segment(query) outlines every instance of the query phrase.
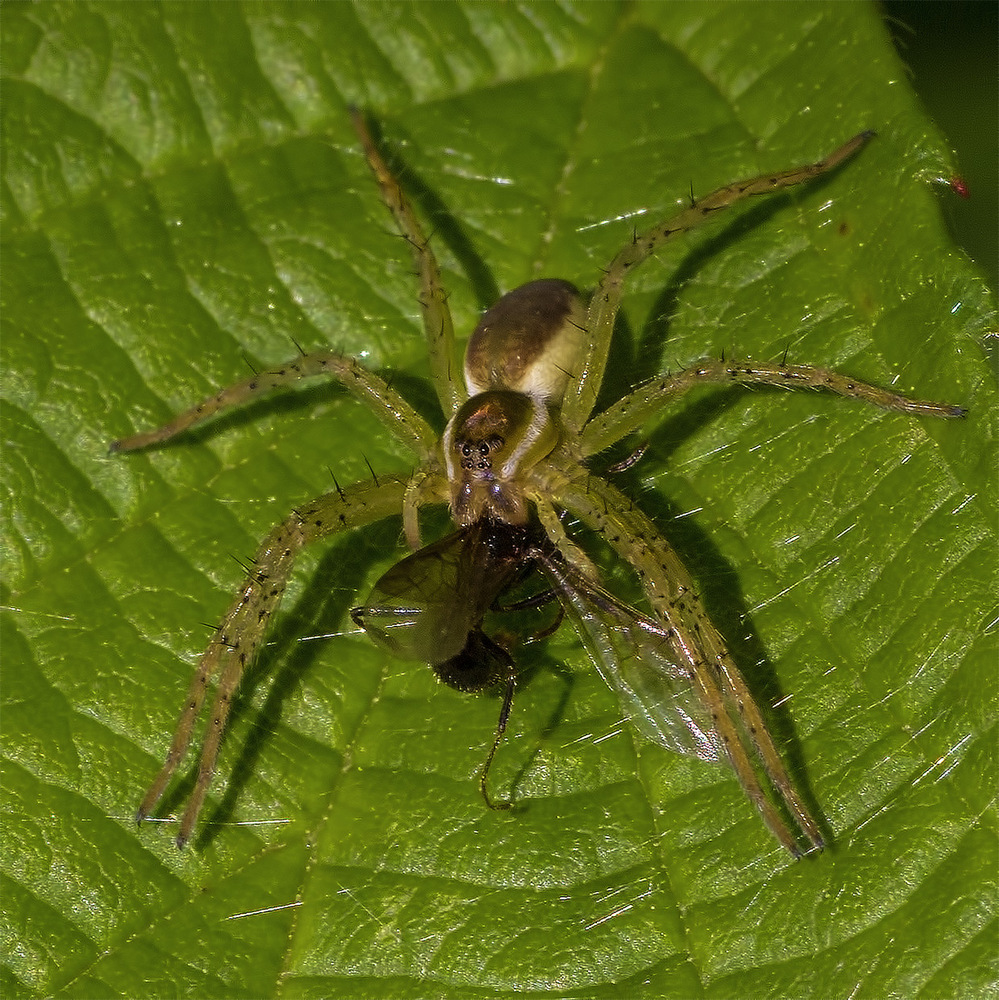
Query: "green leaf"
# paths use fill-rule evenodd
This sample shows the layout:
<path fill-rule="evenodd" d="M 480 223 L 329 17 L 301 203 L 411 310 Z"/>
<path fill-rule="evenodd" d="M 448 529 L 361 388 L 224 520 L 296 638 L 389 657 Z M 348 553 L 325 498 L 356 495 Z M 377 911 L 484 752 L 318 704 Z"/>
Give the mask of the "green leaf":
<path fill-rule="evenodd" d="M 835 4 L 284 5 L 6 4 L 3 37 L 4 664 L 3 755 L 4 995 L 92 997 L 977 996 L 994 980 L 996 834 L 995 387 L 982 347 L 995 322 L 992 295 L 945 233 L 938 209 L 956 165 L 916 103 L 873 7 Z M 435 235 L 459 331 L 499 292 L 546 273 L 589 285 L 622 242 L 688 196 L 745 176 L 816 159 L 865 127 L 880 137 L 833 177 L 735 211 L 648 262 L 632 279 L 603 396 L 610 401 L 643 375 L 719 353 L 829 365 L 918 396 L 968 405 L 966 421 L 917 420 L 818 395 L 706 390 L 674 406 L 624 485 L 676 541 L 753 687 L 771 704 L 784 751 L 830 834 L 830 850 L 793 864 L 770 838 L 728 770 L 670 756 L 635 739 L 568 630 L 523 657 L 528 669 L 493 776 L 523 807 L 506 815 L 485 811 L 474 780 L 495 726 L 497 699 L 464 697 L 436 684 L 429 670 L 388 660 L 350 627 L 345 612 L 402 550 L 397 523 L 349 536 L 303 560 L 268 649 L 243 688 L 198 838 L 178 854 L 167 822 L 134 828 L 135 805 L 163 758 L 194 662 L 242 576 L 239 566 L 273 522 L 330 484 L 409 468 L 410 457 L 337 388 L 319 387 L 268 402 L 149 453 L 109 457 L 108 441 L 154 424 L 255 367 L 332 344 L 384 372 L 435 421 L 411 268 L 348 128 L 347 104 L 369 107 Z M 169 790 L 162 818 L 177 810 L 194 779 L 190 769 Z"/>

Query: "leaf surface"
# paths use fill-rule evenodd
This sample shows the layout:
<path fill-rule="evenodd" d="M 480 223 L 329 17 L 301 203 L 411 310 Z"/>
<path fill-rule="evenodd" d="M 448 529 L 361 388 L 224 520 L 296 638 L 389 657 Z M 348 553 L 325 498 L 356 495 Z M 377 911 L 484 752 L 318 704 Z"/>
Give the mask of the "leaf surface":
<path fill-rule="evenodd" d="M 941 138 L 919 109 L 873 8 L 860 5 L 51 4 L 4 9 L 4 678 L 3 759 L 4 995 L 163 997 L 788 996 L 973 996 L 994 980 L 996 834 L 995 385 L 982 348 L 995 323 L 992 295 L 945 233 L 938 205 L 954 168 Z M 199 837 L 179 855 L 168 823 L 133 827 L 135 805 L 162 758 L 195 662 L 257 542 L 293 506 L 339 482 L 410 468 L 410 456 L 338 389 L 319 386 L 264 402 L 148 454 L 108 456 L 108 441 L 151 426 L 245 373 L 309 349 L 335 346 L 382 372 L 438 424 L 409 261 L 367 174 L 346 117 L 348 103 L 370 108 L 435 239 L 459 332 L 501 292 L 543 274 L 589 286 L 620 244 L 695 192 L 818 158 L 861 129 L 876 127 L 880 137 L 833 177 L 735 211 L 648 261 L 630 282 L 602 398 L 609 403 L 641 377 L 713 354 L 811 362 L 971 409 L 965 422 L 919 421 L 819 395 L 712 390 L 682 400 L 651 433 L 649 453 L 621 482 L 674 539 L 761 702 L 773 704 L 775 733 L 832 839 L 828 852 L 793 864 L 770 838 L 729 770 L 671 756 L 636 739 L 568 629 L 531 651 L 495 777 L 523 806 L 507 815 L 485 811 L 474 779 L 492 735 L 499 702 L 441 689 L 428 670 L 388 660 L 350 627 L 346 612 L 402 551 L 397 522 L 372 527 L 304 558 L 266 652 L 243 686 Z M 176 812 L 194 779 L 190 769 L 172 787 L 160 817 Z"/>

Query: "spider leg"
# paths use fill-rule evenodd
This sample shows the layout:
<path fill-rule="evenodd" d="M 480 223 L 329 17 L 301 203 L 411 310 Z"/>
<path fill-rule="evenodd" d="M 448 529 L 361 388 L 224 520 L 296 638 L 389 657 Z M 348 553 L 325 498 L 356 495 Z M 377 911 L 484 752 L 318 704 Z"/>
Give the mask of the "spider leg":
<path fill-rule="evenodd" d="M 682 662 L 712 721 L 745 792 L 779 842 L 795 856 L 802 854 L 791 831 L 763 790 L 745 744 L 751 745 L 775 790 L 813 847 L 820 848 L 825 844 L 821 831 L 792 783 L 760 713 L 723 640 L 698 599 L 690 576 L 676 553 L 648 519 L 614 487 L 593 476 L 586 483 L 567 487 L 556 499 L 609 542 L 616 551 L 637 570 L 653 610 L 671 632 L 671 646 Z"/>
<path fill-rule="evenodd" d="M 300 356 L 272 370 L 259 373 L 223 389 L 190 409 L 176 416 L 160 428 L 137 434 L 112 442 L 110 452 L 132 451 L 168 440 L 216 414 L 255 399 L 281 386 L 292 385 L 306 378 L 322 375 L 336 379 L 357 399 L 366 404 L 398 438 L 424 459 L 434 452 L 439 437 L 424 419 L 393 389 L 381 378 L 366 369 L 353 359 L 333 352 L 317 352 Z"/>
<path fill-rule="evenodd" d="M 308 503 L 272 530 L 258 550 L 243 585 L 220 624 L 195 673 L 164 764 L 142 800 L 137 813 L 138 823 L 150 814 L 190 745 L 194 723 L 212 677 L 220 676 L 202 747 L 197 782 L 185 808 L 176 840 L 178 847 L 184 847 L 196 822 L 214 774 L 220 742 L 239 681 L 259 649 L 269 621 L 279 603 L 299 552 L 315 540 L 399 513 L 408 481 L 398 477 L 382 477 L 377 484 L 359 485 L 348 491 L 336 490 Z"/>
<path fill-rule="evenodd" d="M 582 432 L 580 446 L 583 458 L 598 453 L 660 414 L 664 405 L 697 385 L 715 383 L 776 386 L 781 388 L 822 390 L 867 402 L 885 409 L 911 414 L 949 418 L 962 417 L 967 412 L 964 408 L 950 404 L 913 399 L 825 368 L 782 363 L 717 361 L 705 360 L 678 374 L 658 376 L 643 384 L 591 419 Z"/>
<path fill-rule="evenodd" d="M 383 200 L 395 219 L 398 229 L 410 246 L 420 283 L 420 300 L 431 365 L 432 379 L 444 412 L 449 418 L 467 397 L 463 383 L 453 378 L 453 372 L 461 369 L 454 364 L 454 330 L 446 293 L 441 280 L 439 265 L 419 222 L 400 185 L 379 151 L 363 115 L 357 108 L 350 108 L 351 121 L 363 147 L 366 158 L 379 186 Z"/>
<path fill-rule="evenodd" d="M 765 194 L 802 183 L 832 170 L 856 153 L 875 133 L 867 131 L 858 135 L 818 162 L 733 183 L 691 202 L 688 208 L 634 237 L 609 264 L 590 302 L 587 321 L 589 336 L 577 377 L 568 390 L 563 408 L 563 417 L 568 427 L 578 429 L 585 423 L 595 404 L 606 364 L 610 341 L 627 274 L 676 235 L 698 227 L 714 214 L 750 197 Z"/>
<path fill-rule="evenodd" d="M 418 511 L 422 506 L 433 503 L 447 503 L 451 497 L 447 482 L 439 470 L 422 468 L 414 471 L 409 480 L 402 509 L 404 534 L 409 546 L 414 552 L 422 547 L 418 515 Z"/>
<path fill-rule="evenodd" d="M 563 557 L 586 577 L 594 581 L 600 577 L 592 561 L 580 547 L 569 538 L 555 508 L 549 499 L 547 492 L 536 491 L 529 496 L 534 504 L 540 522 L 547 536 L 555 545 Z"/>

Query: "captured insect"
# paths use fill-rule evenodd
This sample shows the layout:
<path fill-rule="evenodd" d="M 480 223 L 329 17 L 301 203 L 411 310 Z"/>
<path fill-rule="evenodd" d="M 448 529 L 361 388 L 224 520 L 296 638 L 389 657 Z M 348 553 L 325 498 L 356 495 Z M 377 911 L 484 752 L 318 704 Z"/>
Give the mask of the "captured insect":
<path fill-rule="evenodd" d="M 337 379 L 418 456 L 414 472 L 336 489 L 296 509 L 265 538 L 192 679 L 164 765 L 138 807 L 138 822 L 150 815 L 188 749 L 199 712 L 212 680 L 217 683 L 196 777 L 175 840 L 181 848 L 191 836 L 215 771 L 220 743 L 237 686 L 264 639 L 299 552 L 316 540 L 397 515 L 412 553 L 384 575 L 352 619 L 395 656 L 429 663 L 443 682 L 465 693 L 497 688 L 504 694 L 496 731 L 479 778 L 483 798 L 494 809 L 510 805 L 489 795 L 488 774 L 511 712 L 517 676 L 509 636 L 484 632 L 485 616 L 520 583 L 531 576 L 542 582 L 535 603 L 553 602 L 572 625 L 603 678 L 617 694 L 624 714 L 642 734 L 669 749 L 709 761 L 727 759 L 770 832 L 794 856 L 823 846 L 823 833 L 790 778 L 764 720 L 718 630 L 709 620 L 682 560 L 654 525 L 623 493 L 590 467 L 595 456 L 656 419 L 665 405 L 696 385 L 715 383 L 819 389 L 913 415 L 960 417 L 961 407 L 909 398 L 826 369 L 795 364 L 706 360 L 678 373 L 656 376 L 594 415 L 625 278 L 664 243 L 746 198 L 798 185 L 835 169 L 857 153 L 874 133 L 861 133 L 818 162 L 724 186 L 628 241 L 604 270 L 588 302 L 569 281 L 541 278 L 509 292 L 484 313 L 465 347 L 464 383 L 456 377 L 453 324 L 434 251 L 359 111 L 350 114 L 371 171 L 415 262 L 432 379 L 446 422 L 440 434 L 390 384 L 349 357 L 331 352 L 309 353 L 222 390 L 158 429 L 115 441 L 111 451 L 132 451 L 166 441 L 223 410 L 316 375 Z M 640 579 L 646 611 L 630 606 L 606 591 L 591 560 L 563 526 L 567 515 L 604 540 Z M 427 505 L 447 505 L 457 531 L 422 548 L 418 512 Z"/>

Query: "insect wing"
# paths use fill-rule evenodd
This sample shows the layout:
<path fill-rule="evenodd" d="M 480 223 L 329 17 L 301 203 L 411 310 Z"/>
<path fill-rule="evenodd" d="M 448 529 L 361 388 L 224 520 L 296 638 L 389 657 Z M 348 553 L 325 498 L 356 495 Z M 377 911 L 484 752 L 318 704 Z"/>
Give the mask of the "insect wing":
<path fill-rule="evenodd" d="M 636 729 L 649 739 L 669 750 L 708 761 L 718 761 L 725 757 L 724 748 L 694 687 L 671 650 L 669 630 L 620 601 L 569 566 L 541 557 L 539 565 L 557 593 L 584 646 L 605 682 L 617 693 L 623 712 Z"/>
<path fill-rule="evenodd" d="M 441 665 L 464 652 L 472 634 L 479 630 L 486 612 L 519 571 L 524 557 L 508 527 L 479 521 L 413 553 L 387 571 L 375 585 L 366 605 L 351 611 L 354 621 L 399 658 Z"/>
<path fill-rule="evenodd" d="M 369 635 L 399 658 L 434 663 L 445 661 L 459 653 L 481 617 L 467 592 L 468 531 L 462 530 L 423 548 L 394 565 L 376 583 L 365 606 L 353 609 L 351 616 Z"/>

